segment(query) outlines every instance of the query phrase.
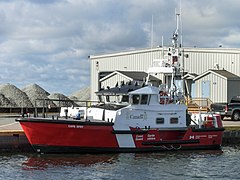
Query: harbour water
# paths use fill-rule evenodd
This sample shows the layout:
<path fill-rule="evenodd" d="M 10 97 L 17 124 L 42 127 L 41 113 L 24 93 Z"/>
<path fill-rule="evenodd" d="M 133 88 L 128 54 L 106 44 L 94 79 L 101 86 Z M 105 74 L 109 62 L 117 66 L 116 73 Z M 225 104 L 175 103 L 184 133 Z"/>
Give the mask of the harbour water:
<path fill-rule="evenodd" d="M 189 151 L 185 151 L 153 153 L 132 153 L 110 154 L 77 154 L 73 155 L 59 154 L 0 154 L 0 179 L 13 179 L 17 180 L 26 179 L 39 179 L 43 180 L 56 179 L 60 180 L 67 179 L 72 180 L 76 179 L 91 180 L 96 180 L 100 179 L 113 180 L 132 179 L 130 180 L 149 179 L 199 179 L 240 179 L 240 147 L 234 147 L 226 146 L 219 150 Z"/>

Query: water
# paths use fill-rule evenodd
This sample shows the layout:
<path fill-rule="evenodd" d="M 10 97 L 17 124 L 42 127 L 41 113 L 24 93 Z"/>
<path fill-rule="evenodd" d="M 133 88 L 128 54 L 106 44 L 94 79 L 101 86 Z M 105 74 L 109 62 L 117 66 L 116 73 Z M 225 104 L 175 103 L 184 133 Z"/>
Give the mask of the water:
<path fill-rule="evenodd" d="M 52 179 L 64 180 L 66 179 L 71 180 L 78 179 L 89 180 L 100 179 L 113 180 L 162 179 L 178 179 L 240 179 L 240 147 L 223 147 L 222 150 L 214 151 L 188 151 L 172 152 L 150 153 L 136 153 L 108 154 L 90 154 L 62 155 L 16 154 L 0 154 L 0 179 L 13 179 L 17 180 L 26 179 L 30 180 L 35 179 L 47 180 Z"/>

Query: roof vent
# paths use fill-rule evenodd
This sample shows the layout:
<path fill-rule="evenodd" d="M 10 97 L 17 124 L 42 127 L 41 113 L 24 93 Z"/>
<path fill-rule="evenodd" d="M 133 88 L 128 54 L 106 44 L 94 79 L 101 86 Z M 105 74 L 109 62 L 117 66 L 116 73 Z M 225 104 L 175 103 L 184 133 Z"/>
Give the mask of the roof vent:
<path fill-rule="evenodd" d="M 220 64 L 216 63 L 215 62 L 214 69 L 219 70 L 219 65 Z"/>

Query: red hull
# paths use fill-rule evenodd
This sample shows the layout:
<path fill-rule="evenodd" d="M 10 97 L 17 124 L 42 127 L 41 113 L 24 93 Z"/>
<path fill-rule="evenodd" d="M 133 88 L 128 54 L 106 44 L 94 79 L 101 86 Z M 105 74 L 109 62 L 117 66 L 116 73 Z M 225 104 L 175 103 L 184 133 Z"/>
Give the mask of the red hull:
<path fill-rule="evenodd" d="M 118 152 L 141 151 L 156 151 L 167 150 L 190 149 L 216 149 L 221 147 L 223 128 L 213 128 L 195 129 L 189 128 L 186 130 L 164 130 L 154 129 L 144 130 L 131 128 L 128 130 L 114 130 L 113 123 L 95 123 L 75 121 L 48 120 L 42 119 L 34 120 L 18 119 L 30 143 L 37 152 L 52 153 L 58 153 L 67 152 L 71 153 L 82 152 Z M 133 146 L 122 146 L 121 137 L 126 137 L 127 142 L 129 138 L 133 141 Z"/>

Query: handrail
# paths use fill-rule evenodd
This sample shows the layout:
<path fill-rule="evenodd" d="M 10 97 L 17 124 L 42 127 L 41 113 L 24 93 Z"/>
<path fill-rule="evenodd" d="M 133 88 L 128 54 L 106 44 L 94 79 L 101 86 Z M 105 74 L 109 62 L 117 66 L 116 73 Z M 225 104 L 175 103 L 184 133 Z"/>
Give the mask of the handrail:
<path fill-rule="evenodd" d="M 198 106 L 198 108 L 210 108 L 210 106 L 213 102 L 212 103 L 211 99 L 207 98 L 188 98 L 187 100 L 187 104 L 194 104 Z"/>
<path fill-rule="evenodd" d="M 93 106 L 93 104 L 95 104 L 99 102 L 100 101 L 88 101 L 90 100 L 86 101 L 79 100 L 63 99 L 36 99 L 35 102 L 35 107 L 34 107 L 35 109 L 34 116 L 38 116 L 38 113 L 36 103 L 38 101 L 42 101 L 43 103 L 42 112 L 42 116 L 45 117 L 47 116 L 48 112 L 51 107 L 52 106 L 50 106 L 52 102 L 56 101 L 61 102 L 65 102 L 65 106 L 68 108 L 69 107 L 73 107 L 77 105 L 73 103 L 79 102 L 85 104 L 84 108 L 85 107 L 88 108 Z M 65 107 L 59 104 L 60 105 L 56 107 Z"/>

